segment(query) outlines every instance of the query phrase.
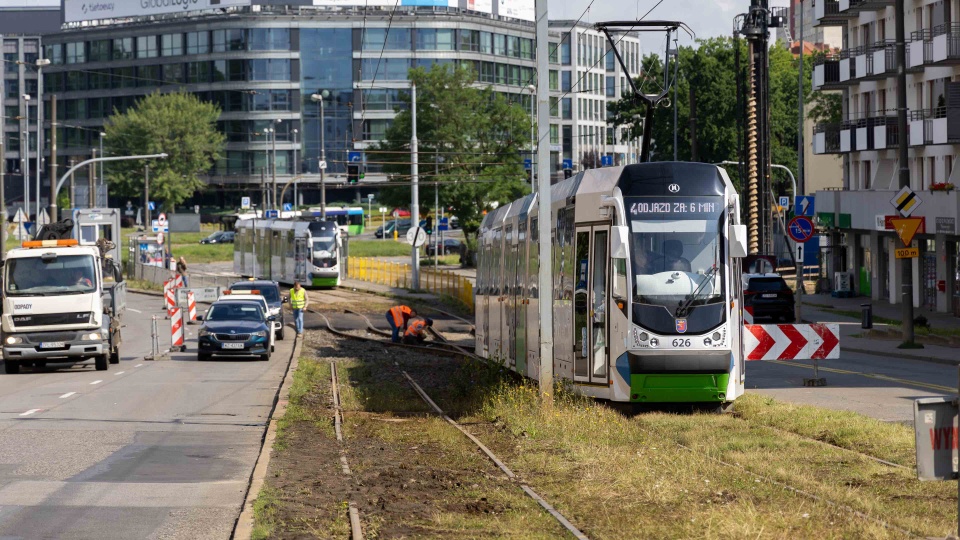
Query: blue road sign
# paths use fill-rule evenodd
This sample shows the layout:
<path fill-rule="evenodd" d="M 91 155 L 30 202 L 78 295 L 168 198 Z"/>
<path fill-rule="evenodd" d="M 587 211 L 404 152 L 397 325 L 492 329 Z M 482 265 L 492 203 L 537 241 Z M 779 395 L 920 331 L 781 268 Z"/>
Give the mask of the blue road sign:
<path fill-rule="evenodd" d="M 796 216 L 802 216 L 813 217 L 815 214 L 815 200 L 814 196 L 798 196 L 795 201 L 794 212 Z"/>
<path fill-rule="evenodd" d="M 351 162 L 362 162 L 362 153 L 360 152 L 349 152 L 348 155 L 348 161 Z"/>
<path fill-rule="evenodd" d="M 524 159 L 524 166 L 525 170 L 530 170 L 532 166 L 532 160 L 530 159 Z"/>
<path fill-rule="evenodd" d="M 153 211 L 157 209 L 156 208 L 155 202 L 151 201 L 148 204 L 149 210 Z"/>
<path fill-rule="evenodd" d="M 789 208 L 789 197 L 785 196 L 780 196 L 779 199 L 778 204 L 780 207 Z"/>
<path fill-rule="evenodd" d="M 450 230 L 449 229 L 449 218 L 446 217 L 439 219 L 438 230 L 442 232 Z"/>
<path fill-rule="evenodd" d="M 601 158 L 601 166 L 605 166 L 604 167 L 613 165 L 613 156 L 611 155 L 602 155 Z"/>
<path fill-rule="evenodd" d="M 266 211 L 265 216 L 268 219 L 277 219 L 279 216 L 279 212 L 276 210 L 270 210 Z"/>
<path fill-rule="evenodd" d="M 562 168 L 565 169 L 573 169 L 573 166 L 572 159 L 563 159 L 562 162 Z"/>
<path fill-rule="evenodd" d="M 292 203 L 284 203 L 283 206 L 283 211 L 292 211 Z"/>
<path fill-rule="evenodd" d="M 788 234 L 793 240 L 799 243 L 804 243 L 808 241 L 813 237 L 814 231 L 814 226 L 812 220 L 804 216 L 796 216 L 788 223 Z"/>

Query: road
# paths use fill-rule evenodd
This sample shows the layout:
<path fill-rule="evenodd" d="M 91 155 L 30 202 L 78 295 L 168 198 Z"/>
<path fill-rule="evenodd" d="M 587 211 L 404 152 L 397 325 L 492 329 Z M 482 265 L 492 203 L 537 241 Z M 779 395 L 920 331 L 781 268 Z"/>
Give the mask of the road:
<path fill-rule="evenodd" d="M 757 392 L 791 402 L 857 412 L 880 420 L 913 423 L 913 400 L 922 397 L 957 395 L 958 367 L 893 357 L 842 351 L 840 360 L 820 361 L 820 376 L 826 379 L 827 387 L 804 387 L 803 378 L 813 378 L 812 361 L 749 362 L 746 373 L 746 388 L 748 392 Z"/>
<path fill-rule="evenodd" d="M 197 364 L 194 352 L 173 355 L 169 360 L 143 361 L 150 348 L 150 316 L 162 314 L 160 298 L 131 294 L 128 298 L 121 363 L 102 373 L 89 364 L 36 374 L 27 368 L 19 375 L 0 376 L 0 538 L 228 538 L 239 513 L 273 403 L 292 350 L 292 339 L 280 341 L 270 363 L 251 360 L 217 360 Z M 169 323 L 161 318 L 159 326 L 169 332 Z M 190 338 L 198 327 L 187 327 Z M 188 338 L 187 346 L 195 352 L 195 346 Z"/>

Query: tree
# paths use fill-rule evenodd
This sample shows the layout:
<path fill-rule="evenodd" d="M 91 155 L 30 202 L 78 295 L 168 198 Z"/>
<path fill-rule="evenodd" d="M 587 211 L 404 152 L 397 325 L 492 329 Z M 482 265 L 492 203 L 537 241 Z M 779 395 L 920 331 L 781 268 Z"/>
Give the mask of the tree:
<path fill-rule="evenodd" d="M 528 148 L 531 122 L 527 111 L 518 104 L 509 102 L 502 94 L 495 93 L 490 87 L 478 88 L 474 71 L 470 68 L 436 64 L 428 71 L 422 68 L 411 69 L 409 77 L 417 88 L 417 132 L 419 144 L 420 181 L 426 183 L 439 182 L 441 205 L 450 208 L 458 218 L 465 235 L 474 235 L 478 231 L 484 212 L 520 197 L 528 190 L 521 151 Z M 385 140 L 371 152 L 371 161 L 386 163 L 383 170 L 393 176 L 392 181 L 404 186 L 382 189 L 381 198 L 387 205 L 408 206 L 411 200 L 410 180 L 411 98 L 408 94 L 401 98 L 406 105 L 401 108 L 387 132 Z M 422 211 L 426 213 L 433 205 L 435 187 L 422 184 L 419 191 Z"/>
<path fill-rule="evenodd" d="M 162 202 L 168 212 L 206 186 L 197 176 L 208 171 L 220 156 L 226 137 L 216 129 L 216 123 L 221 111 L 215 104 L 202 101 L 194 95 L 182 91 L 168 94 L 153 93 L 139 100 L 134 107 L 123 113 L 115 112 L 106 122 L 107 155 L 123 156 L 168 153 L 167 159 L 150 161 L 150 197 Z M 144 163 L 139 161 L 108 162 L 107 174 L 111 195 L 136 197 L 144 193 Z"/>

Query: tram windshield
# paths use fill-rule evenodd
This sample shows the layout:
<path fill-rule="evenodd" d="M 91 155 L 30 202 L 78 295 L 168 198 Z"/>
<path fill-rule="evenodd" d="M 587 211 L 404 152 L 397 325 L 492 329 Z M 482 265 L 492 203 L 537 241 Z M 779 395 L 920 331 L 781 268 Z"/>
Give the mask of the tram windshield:
<path fill-rule="evenodd" d="M 337 255 L 336 236 L 325 236 L 327 237 L 314 238 L 312 246 L 312 256 L 315 266 L 322 268 L 328 268 L 336 265 Z"/>
<path fill-rule="evenodd" d="M 674 316 L 682 318 L 691 307 L 723 302 L 723 249 L 721 240 L 723 233 L 724 208 L 722 197 L 626 197 L 625 203 L 630 215 L 632 264 L 636 284 L 634 299 L 637 303 L 664 307 Z"/>

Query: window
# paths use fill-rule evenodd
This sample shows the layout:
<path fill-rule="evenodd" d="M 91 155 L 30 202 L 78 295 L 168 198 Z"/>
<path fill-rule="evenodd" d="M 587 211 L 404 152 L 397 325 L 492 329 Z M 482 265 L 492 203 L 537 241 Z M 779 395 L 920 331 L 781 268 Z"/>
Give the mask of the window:
<path fill-rule="evenodd" d="M 212 68 L 213 82 L 223 82 L 228 79 L 227 64 L 225 60 L 217 60 L 212 63 Z M 210 69 L 209 67 L 205 68 L 198 66 L 194 68 L 194 64 L 206 64 L 202 62 L 188 64 L 188 76 L 191 80 L 190 82 L 208 82 L 209 78 L 200 79 L 193 81 L 194 73 L 197 73 L 199 78 L 202 69 Z"/>
<path fill-rule="evenodd" d="M 607 97 L 616 97 L 616 77 L 608 76 L 606 79 L 606 84 L 605 93 Z"/>
<path fill-rule="evenodd" d="M 375 120 L 368 120 L 364 122 L 363 138 L 366 140 L 384 140 L 386 137 L 386 132 L 392 121 L 384 119 L 379 119 Z"/>
<path fill-rule="evenodd" d="M 212 32 L 213 44 L 213 52 L 224 52 L 227 50 L 226 41 L 226 30 L 216 30 Z"/>
<path fill-rule="evenodd" d="M 507 85 L 507 71 L 508 67 L 507 65 L 498 63 L 496 66 L 496 84 Z"/>
<path fill-rule="evenodd" d="M 118 38 L 113 40 L 112 55 L 113 60 L 119 60 L 134 59 L 134 47 L 133 38 Z"/>
<path fill-rule="evenodd" d="M 89 88 L 92 90 L 107 90 L 111 88 L 110 74 L 108 70 L 100 70 L 98 71 L 93 71 L 89 73 Z"/>
<path fill-rule="evenodd" d="M 161 79 L 160 76 L 160 66 L 156 65 L 149 65 L 145 66 L 139 66 L 137 69 L 137 86 L 144 87 L 156 85 Z"/>
<path fill-rule="evenodd" d="M 179 63 L 174 64 L 167 64 L 163 66 L 163 80 L 165 84 L 178 84 L 183 82 L 184 78 L 184 65 Z"/>
<path fill-rule="evenodd" d="M 566 120 L 572 120 L 572 98 L 564 98 L 561 100 L 562 118 Z"/>
<path fill-rule="evenodd" d="M 161 44 L 162 56 L 168 57 L 169 56 L 178 56 L 183 55 L 184 51 L 183 44 L 183 34 L 166 34 L 161 36 Z"/>
<path fill-rule="evenodd" d="M 153 58 L 158 56 L 157 42 L 157 36 L 142 36 L 135 38 L 137 39 L 136 52 L 136 56 L 138 59 L 149 58 Z"/>
<path fill-rule="evenodd" d="M 250 50 L 282 50 L 289 51 L 291 45 L 289 29 L 283 28 L 255 28 L 250 30 Z"/>
<path fill-rule="evenodd" d="M 565 70 L 561 72 L 561 83 L 560 87 L 561 91 L 566 92 L 571 92 L 571 80 L 572 76 L 570 71 Z"/>
<path fill-rule="evenodd" d="M 4 94 L 7 99 L 19 99 L 20 94 L 19 89 L 19 81 L 16 79 L 4 79 Z"/>
<path fill-rule="evenodd" d="M 493 34 L 493 54 L 500 56 L 506 56 L 506 36 L 501 34 Z"/>
<path fill-rule="evenodd" d="M 522 84 L 520 73 L 520 66 L 510 65 L 509 68 L 509 79 L 508 84 L 518 86 Z"/>
<path fill-rule="evenodd" d="M 406 108 L 406 104 L 400 100 L 400 95 L 401 91 L 396 89 L 371 89 L 369 90 L 363 90 L 363 102 L 366 109 L 371 110 L 391 111 L 401 108 Z"/>
<path fill-rule="evenodd" d="M 372 58 L 372 59 L 362 59 L 361 70 L 362 80 L 407 80 L 410 67 L 410 61 L 406 59 L 386 58 L 382 59 Z"/>
<path fill-rule="evenodd" d="M 491 83 L 491 84 L 496 82 L 496 64 L 492 62 L 481 62 L 480 65 L 479 78 L 480 82 L 487 83 Z"/>
<path fill-rule="evenodd" d="M 55 44 L 51 45 L 44 45 L 45 54 L 45 58 L 50 59 L 52 64 L 63 64 L 64 59 L 63 56 L 63 48 L 62 44 Z"/>
<path fill-rule="evenodd" d="M 209 52 L 209 32 L 192 32 L 186 34 L 186 46 L 187 54 L 205 54 Z"/>
<path fill-rule="evenodd" d="M 83 72 L 67 72 L 67 91 L 79 91 L 87 89 L 87 74 Z"/>
<path fill-rule="evenodd" d="M 110 48 L 111 40 L 97 40 L 89 43 L 89 60 L 92 62 L 102 62 L 111 60 Z"/>
<path fill-rule="evenodd" d="M 559 64 L 559 50 L 560 44 L 555 42 L 550 42 L 548 46 L 549 56 L 549 62 L 555 64 Z"/>
<path fill-rule="evenodd" d="M 83 63 L 86 61 L 85 52 L 85 43 L 83 42 L 66 43 L 66 64 L 74 64 Z"/>
<path fill-rule="evenodd" d="M 523 59 L 534 59 L 534 52 L 533 40 L 526 38 L 520 38 L 520 57 Z"/>
<path fill-rule="evenodd" d="M 449 51 L 454 50 L 454 31 L 447 29 L 416 29 L 417 41 L 417 50 L 438 50 Z"/>
<path fill-rule="evenodd" d="M 251 68 L 250 71 L 250 81 L 291 81 L 290 61 L 287 59 L 257 59 L 250 61 Z"/>
<path fill-rule="evenodd" d="M 4 73 L 18 73 L 19 69 L 19 65 L 17 64 L 19 57 L 16 52 L 8 52 L 3 54 L 4 66 Z"/>
<path fill-rule="evenodd" d="M 476 30 L 460 30 L 460 50 L 463 51 L 480 52 L 480 31 Z"/>
<path fill-rule="evenodd" d="M 362 38 L 362 50 L 371 50 L 375 51 L 386 50 L 411 50 L 411 33 L 410 29 L 398 28 L 368 28 L 364 30 Z"/>
<path fill-rule="evenodd" d="M 247 60 L 228 60 L 226 66 L 227 68 L 228 80 L 234 82 L 242 82 L 247 80 L 248 68 Z"/>
<path fill-rule="evenodd" d="M 559 98 L 551 97 L 550 100 L 550 116 L 553 118 L 559 118 L 560 115 L 559 110 Z"/>
<path fill-rule="evenodd" d="M 616 60 L 615 55 L 612 50 L 608 50 L 606 54 L 605 59 L 605 66 L 607 71 L 615 71 L 615 64 Z"/>
<path fill-rule="evenodd" d="M 560 44 L 560 54 L 561 64 L 566 65 L 571 65 L 571 49 L 569 41 L 569 36 Z"/>
<path fill-rule="evenodd" d="M 493 44 L 493 35 L 489 32 L 480 32 L 480 53 L 491 54 L 492 52 Z"/>
<path fill-rule="evenodd" d="M 89 118 L 103 118 L 109 116 L 111 113 L 109 98 L 93 98 L 89 100 L 88 107 Z"/>
<path fill-rule="evenodd" d="M 559 126 L 555 124 L 550 124 L 550 145 L 560 145 Z"/>
<path fill-rule="evenodd" d="M 242 51 L 247 50 L 246 33 L 243 29 L 230 29 L 226 31 L 226 46 L 228 51 Z"/>
<path fill-rule="evenodd" d="M 520 38 L 517 36 L 506 36 L 506 55 L 515 58 L 520 58 Z"/>
<path fill-rule="evenodd" d="M 112 70 L 113 80 L 113 88 L 130 88 L 136 86 L 135 67 L 126 67 L 124 68 L 117 68 Z M 68 74 L 68 89 L 69 91 L 70 79 L 75 75 L 80 75 L 72 72 Z"/>

